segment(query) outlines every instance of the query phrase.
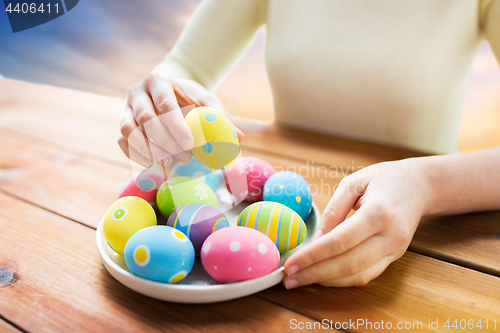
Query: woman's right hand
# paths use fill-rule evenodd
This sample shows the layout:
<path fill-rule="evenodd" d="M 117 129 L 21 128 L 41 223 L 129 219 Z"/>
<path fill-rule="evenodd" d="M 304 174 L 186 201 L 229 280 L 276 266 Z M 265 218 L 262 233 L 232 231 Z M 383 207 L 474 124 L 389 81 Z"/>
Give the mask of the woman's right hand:
<path fill-rule="evenodd" d="M 191 157 L 190 149 L 194 147 L 194 139 L 192 133 L 184 118 L 186 113 L 196 106 L 209 106 L 217 109 L 227 115 L 218 99 L 201 85 L 191 80 L 174 78 L 159 69 L 155 69 L 143 79 L 140 83 L 129 88 L 127 102 L 120 126 L 121 135 L 118 141 L 119 146 L 129 159 L 146 167 L 150 166 L 155 162 L 165 165 L 172 163 L 172 156 L 176 156 L 180 161 L 185 162 L 189 161 Z M 240 130 L 236 128 L 240 142 L 245 136 Z"/>

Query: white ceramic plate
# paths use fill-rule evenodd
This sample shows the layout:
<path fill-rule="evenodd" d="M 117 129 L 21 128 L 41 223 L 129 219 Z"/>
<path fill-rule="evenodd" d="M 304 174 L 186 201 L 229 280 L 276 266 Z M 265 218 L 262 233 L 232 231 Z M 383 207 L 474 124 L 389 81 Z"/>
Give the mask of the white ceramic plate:
<path fill-rule="evenodd" d="M 142 278 L 132 274 L 128 269 L 122 256 L 113 252 L 107 244 L 103 234 L 103 218 L 96 231 L 96 241 L 98 250 L 104 265 L 111 275 L 124 285 L 137 292 L 161 300 L 182 303 L 208 303 L 224 301 L 246 296 L 259 292 L 280 283 L 284 277 L 283 266 L 286 259 L 295 249 L 281 255 L 280 264 L 276 270 L 264 276 L 254 279 L 241 282 L 222 284 L 210 277 L 202 267 L 201 260 L 197 257 L 192 270 L 188 276 L 177 284 L 160 283 Z M 299 247 L 309 243 L 318 226 L 320 216 L 317 207 L 313 202 L 313 210 L 305 221 L 308 231 L 305 240 Z M 231 225 L 235 225 L 239 214 L 248 204 L 243 203 L 225 212 Z"/>

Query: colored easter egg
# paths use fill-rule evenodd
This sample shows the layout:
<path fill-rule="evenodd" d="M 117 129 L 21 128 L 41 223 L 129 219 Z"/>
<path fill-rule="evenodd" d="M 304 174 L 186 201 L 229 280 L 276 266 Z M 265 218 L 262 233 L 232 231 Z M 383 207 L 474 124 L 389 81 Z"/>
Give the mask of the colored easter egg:
<path fill-rule="evenodd" d="M 194 147 L 191 151 L 193 155 L 199 162 L 212 169 L 228 168 L 233 164 L 240 151 L 239 141 L 234 127 L 227 117 L 220 112 L 212 108 L 206 107 L 199 107 L 190 111 L 185 118 L 194 136 Z"/>
<path fill-rule="evenodd" d="M 299 175 L 290 171 L 280 171 L 269 177 L 264 187 L 263 197 L 265 201 L 271 201 L 280 203 L 292 209 L 300 215 L 302 219 L 306 219 L 312 209 L 312 197 L 310 188 L 307 182 Z"/>
<path fill-rule="evenodd" d="M 238 226 L 242 226 L 257 230 L 269 237 L 279 250 L 280 254 L 293 249 L 302 243 L 306 236 L 307 232 L 307 228 L 301 217 L 293 210 L 279 203 L 263 201 L 251 204 L 242 211 L 238 219 Z"/>
<path fill-rule="evenodd" d="M 202 164 L 193 156 L 188 163 L 184 163 L 180 162 L 175 165 L 172 169 L 171 174 L 172 177 L 184 176 L 189 177 L 200 180 L 205 183 L 209 186 L 215 191 L 219 188 L 222 182 L 222 172 L 219 170 L 214 170 Z"/>
<path fill-rule="evenodd" d="M 177 209 L 168 219 L 167 225 L 175 228 L 186 234 L 192 242 L 194 246 L 196 255 L 199 255 L 203 243 L 210 234 L 222 228 L 230 226 L 229 222 L 225 215 L 217 208 L 208 204 L 192 203 Z"/>
<path fill-rule="evenodd" d="M 203 266 L 209 275 L 221 283 L 243 281 L 263 276 L 272 272 L 278 267 L 280 256 L 276 247 L 270 239 L 263 234 L 253 229 L 242 227 L 227 227 L 219 230 L 208 236 L 203 245 L 201 252 L 201 259 Z"/>
<path fill-rule="evenodd" d="M 137 231 L 157 224 L 156 215 L 151 205 L 143 199 L 138 197 L 131 196 L 121 198 L 114 202 L 108 209 L 104 217 L 103 226 L 104 235 L 110 247 L 118 254 L 123 255 L 123 251 L 126 243 L 131 236 Z"/>
<path fill-rule="evenodd" d="M 157 202 L 158 208 L 162 214 L 167 218 L 179 207 L 193 203 L 200 203 L 209 204 L 215 207 L 218 207 L 218 200 L 213 190 L 206 184 L 199 180 L 188 177 L 175 177 L 169 179 L 161 185 L 157 193 Z"/>
<path fill-rule="evenodd" d="M 233 174 L 237 174 L 246 175 L 238 182 L 233 183 L 227 185 L 229 191 L 238 198 L 242 196 L 245 201 L 251 202 L 262 201 L 263 199 L 263 192 L 264 186 L 268 178 L 272 176 L 276 171 L 272 165 L 262 159 L 255 157 L 246 156 L 237 158 L 237 159 L 233 166 L 226 170 L 226 174 L 230 180 Z M 246 181 L 246 184 L 241 183 Z"/>
<path fill-rule="evenodd" d="M 160 282 L 177 283 L 187 276 L 193 267 L 195 257 L 194 248 L 190 240 L 185 234 L 178 230 L 168 226 L 157 225 L 147 228 L 141 230 L 132 235 L 126 244 L 124 254 L 124 258 L 127 266 L 133 274 L 151 280 Z"/>
<path fill-rule="evenodd" d="M 145 200 L 151 204 L 155 209 L 156 205 L 156 196 L 158 189 L 165 180 L 166 180 L 164 176 L 158 173 L 151 171 L 141 173 L 137 178 L 133 176 L 128 179 L 123 185 L 119 193 L 119 198 L 130 196 L 134 196 L 139 197 Z"/>

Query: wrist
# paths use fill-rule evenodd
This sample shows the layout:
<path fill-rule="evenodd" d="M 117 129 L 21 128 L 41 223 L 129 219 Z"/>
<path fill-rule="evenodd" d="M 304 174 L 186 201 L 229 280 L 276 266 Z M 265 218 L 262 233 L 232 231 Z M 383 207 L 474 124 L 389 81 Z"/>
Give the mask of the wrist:
<path fill-rule="evenodd" d="M 454 154 L 424 157 L 421 164 L 422 173 L 427 193 L 424 215 L 454 214 L 458 214 L 475 210 L 480 209 L 475 202 L 481 199 L 473 197 L 478 184 L 470 177 L 467 160 L 464 160 L 465 155 L 456 153 L 458 154 Z"/>
<path fill-rule="evenodd" d="M 157 71 L 165 75 L 171 76 L 171 77 L 179 79 L 186 79 L 194 81 L 200 83 L 199 78 L 190 70 L 183 65 L 183 63 L 174 58 L 171 54 L 168 54 L 161 63 L 158 64 L 152 71 Z"/>
<path fill-rule="evenodd" d="M 428 157 L 422 157 L 415 159 L 419 161 L 416 163 L 417 173 L 420 175 L 422 196 L 422 216 L 442 213 L 442 202 L 447 191 L 442 191 L 444 178 L 440 176 L 442 167 L 442 162 L 440 156 L 430 156 Z"/>

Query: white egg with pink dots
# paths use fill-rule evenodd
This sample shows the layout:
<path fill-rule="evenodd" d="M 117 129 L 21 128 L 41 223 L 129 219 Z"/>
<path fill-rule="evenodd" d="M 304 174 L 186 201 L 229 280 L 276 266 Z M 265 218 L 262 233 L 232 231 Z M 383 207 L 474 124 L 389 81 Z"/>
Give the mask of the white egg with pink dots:
<path fill-rule="evenodd" d="M 201 250 L 201 259 L 203 266 L 210 276 L 222 283 L 243 281 L 256 278 L 270 273 L 278 267 L 280 256 L 279 252 L 276 246 L 267 236 L 256 230 L 245 227 L 236 226 L 221 229 L 211 234 L 205 241 Z"/>

